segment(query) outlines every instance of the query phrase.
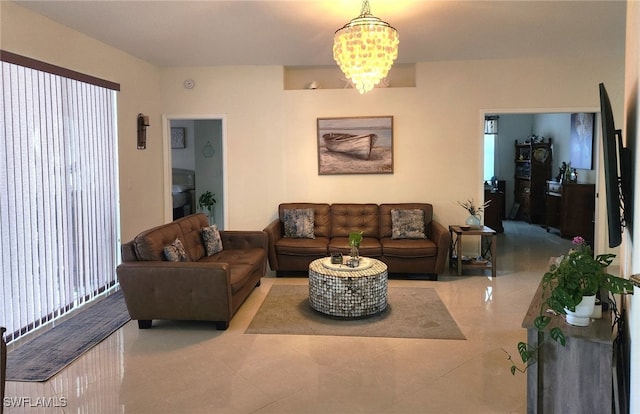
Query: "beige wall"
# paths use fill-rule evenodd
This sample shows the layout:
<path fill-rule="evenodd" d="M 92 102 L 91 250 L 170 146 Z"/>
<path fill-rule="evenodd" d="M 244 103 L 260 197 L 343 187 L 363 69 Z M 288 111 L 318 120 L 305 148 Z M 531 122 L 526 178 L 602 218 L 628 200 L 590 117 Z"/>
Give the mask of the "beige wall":
<path fill-rule="evenodd" d="M 640 1 L 628 1 L 627 6 L 627 20 L 625 74 L 625 99 L 624 136 L 628 145 L 634 148 L 633 158 L 635 164 L 634 191 L 636 204 L 633 231 L 633 238 L 624 237 L 625 249 L 627 259 L 626 263 L 628 267 L 625 272 L 625 276 L 636 275 L 640 274 L 640 213 L 638 208 L 640 189 L 640 139 L 640 9 Z M 640 413 L 640 395 L 637 391 L 640 387 L 640 287 L 635 287 L 633 298 L 627 296 L 628 306 L 631 353 L 630 361 L 631 369 L 630 389 L 635 391 L 631 391 L 629 413 Z"/>
<path fill-rule="evenodd" d="M 162 70 L 163 110 L 170 114 L 224 114 L 227 127 L 228 150 L 229 218 L 230 228 L 262 228 L 275 216 L 277 203 L 291 201 L 362 202 L 425 201 L 434 203 L 436 218 L 446 224 L 460 222 L 467 214 L 455 202 L 472 197 L 479 201 L 482 196 L 482 127 L 484 112 L 512 112 L 516 109 L 531 111 L 584 110 L 599 111 L 598 82 L 606 81 L 616 108 L 621 108 L 622 62 L 589 61 L 589 71 L 584 71 L 585 61 L 566 59 L 533 59 L 441 62 L 417 64 L 417 87 L 377 89 L 364 96 L 351 89 L 283 90 L 283 69 L 279 67 L 243 67 L 171 68 Z M 316 121 L 319 117 L 360 116 L 365 115 L 394 115 L 394 175 L 353 175 L 319 176 L 317 170 Z M 185 79 L 195 79 L 196 87 L 188 91 L 181 85 Z"/>
<path fill-rule="evenodd" d="M 169 115 L 220 115 L 224 117 L 227 148 L 227 206 L 229 229 L 262 229 L 275 215 L 278 202 L 292 201 L 363 202 L 426 201 L 434 204 L 436 218 L 446 225 L 464 220 L 465 212 L 455 201 L 472 197 L 482 199 L 482 120 L 485 112 L 532 112 L 598 108 L 597 83 L 606 82 L 615 108 L 622 108 L 623 61 L 593 58 L 589 61 L 557 58 L 433 62 L 416 64 L 416 87 L 378 89 L 364 96 L 350 89 L 301 90 L 283 90 L 284 69 L 279 66 L 207 67 L 160 69 L 55 23 L 11 3 L 2 2 L 2 48 L 120 83 L 119 114 L 122 238 L 128 240 L 141 230 L 165 221 L 165 190 L 168 185 L 164 171 L 167 147 L 161 117 Z M 317 172 L 316 118 L 320 117 L 394 115 L 394 175 L 359 175 L 319 176 Z M 135 150 L 135 119 L 138 111 L 150 115 L 147 151 Z M 190 90 L 183 88 L 184 79 L 195 79 L 196 87 Z"/>
<path fill-rule="evenodd" d="M 158 161 L 162 159 L 161 133 L 160 76 L 158 68 L 138 59 L 7 1 L 0 1 L 1 49 L 67 68 L 121 84 L 121 90 L 118 94 L 118 132 L 120 144 L 119 161 L 122 232 L 122 240 L 128 240 L 139 231 L 159 223 L 162 204 L 162 181 L 157 178 L 162 176 L 163 166 Z M 149 115 L 151 126 L 148 131 L 146 151 L 136 150 L 136 119 L 139 112 Z"/>

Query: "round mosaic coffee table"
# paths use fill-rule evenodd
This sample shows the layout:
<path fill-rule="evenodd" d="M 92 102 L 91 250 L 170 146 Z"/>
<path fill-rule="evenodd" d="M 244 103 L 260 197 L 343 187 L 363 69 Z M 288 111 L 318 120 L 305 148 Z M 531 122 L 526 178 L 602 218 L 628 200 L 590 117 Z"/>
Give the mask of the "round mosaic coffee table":
<path fill-rule="evenodd" d="M 387 282 L 388 276 L 386 264 L 373 258 L 361 258 L 360 265 L 354 269 L 344 265 L 333 265 L 330 258 L 322 258 L 309 263 L 309 302 L 311 307 L 317 311 L 328 315 L 349 318 L 360 318 L 373 315 L 384 311 L 387 306 Z"/>

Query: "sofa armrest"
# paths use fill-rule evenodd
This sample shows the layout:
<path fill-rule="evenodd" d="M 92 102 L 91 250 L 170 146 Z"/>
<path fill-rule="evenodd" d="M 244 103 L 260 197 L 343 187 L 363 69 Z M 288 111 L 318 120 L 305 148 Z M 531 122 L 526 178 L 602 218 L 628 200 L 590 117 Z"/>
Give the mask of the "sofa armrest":
<path fill-rule="evenodd" d="M 451 241 L 451 237 L 449 232 L 443 225 L 433 219 L 431 222 L 429 238 L 436 243 L 438 249 L 435 268 L 435 273 L 440 274 L 444 272 L 444 270 Z"/>
<path fill-rule="evenodd" d="M 143 261 L 122 263 L 117 268 L 117 274 L 131 318 L 140 320 L 163 319 L 180 319 L 205 320 L 210 308 L 215 306 L 216 310 L 223 313 L 230 320 L 232 313 L 231 289 L 229 265 L 225 263 Z M 182 311 L 190 313 L 183 315 L 176 315 Z"/>
<path fill-rule="evenodd" d="M 283 237 L 281 221 L 277 218 L 268 225 L 264 230 L 268 237 L 268 257 L 271 270 L 275 271 L 279 270 L 278 260 L 275 249 L 275 243 Z"/>

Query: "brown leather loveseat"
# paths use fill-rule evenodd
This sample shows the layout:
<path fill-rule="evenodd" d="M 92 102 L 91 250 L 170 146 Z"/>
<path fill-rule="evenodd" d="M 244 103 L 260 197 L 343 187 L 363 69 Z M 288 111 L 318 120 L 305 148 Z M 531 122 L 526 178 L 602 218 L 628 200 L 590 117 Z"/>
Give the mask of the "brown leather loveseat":
<path fill-rule="evenodd" d="M 290 273 L 307 272 L 310 261 L 336 253 L 349 254 L 348 236 L 351 231 L 363 231 L 363 239 L 359 250 L 361 255 L 378 259 L 387 264 L 389 273 L 412 274 L 424 274 L 437 281 L 437 275 L 443 272 L 450 243 L 450 236 L 445 227 L 433 219 L 433 208 L 431 204 L 425 203 L 366 204 L 284 203 L 279 205 L 277 218 L 264 229 L 269 237 L 269 263 L 272 270 L 276 271 L 277 277 Z M 305 222 L 314 229 L 302 234 L 287 235 L 288 222 L 295 212 L 305 212 L 311 209 L 313 218 Z M 407 226 L 403 218 L 408 215 L 412 218 Z"/>
<path fill-rule="evenodd" d="M 230 320 L 255 287 L 259 286 L 261 278 L 266 273 L 267 253 L 267 235 L 262 231 L 219 231 L 216 252 L 207 251 L 208 246 L 203 240 L 203 228 L 210 228 L 205 214 L 194 214 L 140 233 L 134 240 L 122 245 L 122 264 L 116 268 L 119 280 L 131 318 L 137 320 L 140 329 L 150 328 L 152 320 L 192 320 L 215 321 L 217 329 L 227 329 Z M 181 257 L 182 261 L 167 261 L 176 246 L 178 239 L 186 256 Z"/>

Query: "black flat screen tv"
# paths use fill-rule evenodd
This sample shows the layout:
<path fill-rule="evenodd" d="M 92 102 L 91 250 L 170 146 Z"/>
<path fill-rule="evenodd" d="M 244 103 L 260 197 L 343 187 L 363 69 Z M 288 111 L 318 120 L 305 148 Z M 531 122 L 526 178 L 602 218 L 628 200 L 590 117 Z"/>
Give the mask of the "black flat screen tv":
<path fill-rule="evenodd" d="M 632 210 L 630 204 L 630 165 L 631 157 L 630 150 L 623 146 L 621 130 L 616 130 L 612 109 L 608 94 L 604 84 L 599 84 L 600 98 L 604 167 L 609 244 L 610 248 L 621 245 L 624 224 L 632 222 L 629 216 Z"/>

